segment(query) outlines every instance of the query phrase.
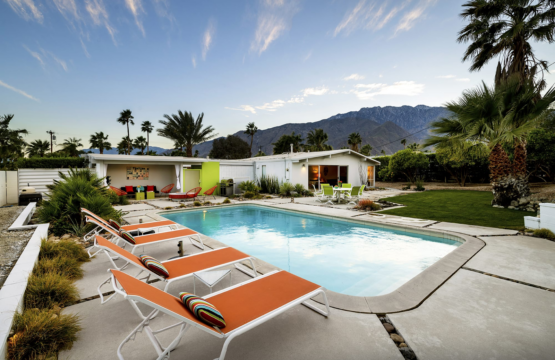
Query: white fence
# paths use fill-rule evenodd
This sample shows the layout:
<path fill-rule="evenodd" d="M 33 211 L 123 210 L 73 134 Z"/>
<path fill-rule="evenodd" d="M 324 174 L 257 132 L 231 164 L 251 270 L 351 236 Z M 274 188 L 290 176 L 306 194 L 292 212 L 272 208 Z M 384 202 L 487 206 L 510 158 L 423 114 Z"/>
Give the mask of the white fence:
<path fill-rule="evenodd" d="M 69 172 L 69 169 L 18 169 L 18 188 L 17 195 L 22 188 L 29 186 L 35 188 L 36 192 L 42 193 L 43 197 L 44 198 L 48 190 L 46 186 L 53 184 L 53 180 L 60 180 L 59 172 L 66 174 Z"/>
<path fill-rule="evenodd" d="M 17 174 L 17 171 L 0 171 L 0 206 L 3 206 L 7 204 L 13 204 L 18 202 Z"/>

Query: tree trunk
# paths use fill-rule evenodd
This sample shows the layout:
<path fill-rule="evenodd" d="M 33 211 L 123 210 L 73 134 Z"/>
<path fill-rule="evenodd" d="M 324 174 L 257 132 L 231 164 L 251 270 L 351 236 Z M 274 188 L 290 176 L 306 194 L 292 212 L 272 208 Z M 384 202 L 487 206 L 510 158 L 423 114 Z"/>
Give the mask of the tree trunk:
<path fill-rule="evenodd" d="M 192 157 L 192 150 L 193 146 L 188 144 L 186 146 L 186 156 L 188 157 Z"/>
<path fill-rule="evenodd" d="M 252 148 L 254 135 L 251 135 L 251 140 L 249 153 L 249 157 L 252 157 Z"/>
<path fill-rule="evenodd" d="M 490 165 L 489 163 L 491 181 L 494 198 L 491 205 L 499 205 L 505 207 L 511 205 L 511 202 L 530 195 L 530 191 L 526 177 L 526 172 L 522 173 L 522 160 L 524 157 L 524 170 L 525 168 L 525 147 L 518 145 L 515 148 L 515 163 L 513 168 L 507 154 L 501 145 L 497 144 L 492 150 L 489 157 Z"/>
<path fill-rule="evenodd" d="M 127 124 L 128 140 L 128 155 L 132 154 L 131 153 L 131 148 L 130 150 L 131 143 L 129 129 L 129 120 L 127 120 Z"/>
<path fill-rule="evenodd" d="M 147 131 L 147 154 L 149 154 L 149 134 Z"/>
<path fill-rule="evenodd" d="M 103 154 L 103 152 L 104 148 L 100 147 L 102 148 L 99 148 L 99 153 L 102 154 Z"/>

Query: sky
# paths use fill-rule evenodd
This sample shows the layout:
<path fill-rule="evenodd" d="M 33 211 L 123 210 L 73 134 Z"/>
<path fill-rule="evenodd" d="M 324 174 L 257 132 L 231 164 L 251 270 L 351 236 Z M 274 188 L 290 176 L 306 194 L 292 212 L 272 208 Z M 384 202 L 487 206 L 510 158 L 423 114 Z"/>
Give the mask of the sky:
<path fill-rule="evenodd" d="M 162 116 L 188 110 L 195 116 L 204 112 L 204 123 L 214 127 L 220 137 L 243 129 L 250 121 L 263 129 L 287 123 L 313 122 L 341 113 L 358 110 L 362 107 L 416 105 L 438 106 L 457 99 L 463 90 L 474 87 L 484 81 L 491 83 L 494 75 L 495 61 L 479 72 L 469 72 L 470 62 L 461 62 L 466 45 L 457 43 L 457 33 L 465 25 L 459 14 L 464 0 L 311 0 L 189 1 L 167 0 L 0 0 L 0 114 L 15 114 L 11 127 L 28 129 L 27 141 L 50 138 L 45 131 L 56 131 L 59 144 L 69 137 L 81 138 L 86 148 L 91 134 L 103 130 L 114 147 L 126 133 L 126 127 L 116 122 L 122 109 L 132 109 L 136 125 L 131 127 L 131 138 L 141 135 L 140 124 L 147 119 L 157 127 Z M 533 44 L 539 58 L 553 61 L 553 45 Z M 152 133 L 150 145 L 171 148 L 173 142 Z M 548 74 L 548 85 L 555 83 L 555 75 Z"/>

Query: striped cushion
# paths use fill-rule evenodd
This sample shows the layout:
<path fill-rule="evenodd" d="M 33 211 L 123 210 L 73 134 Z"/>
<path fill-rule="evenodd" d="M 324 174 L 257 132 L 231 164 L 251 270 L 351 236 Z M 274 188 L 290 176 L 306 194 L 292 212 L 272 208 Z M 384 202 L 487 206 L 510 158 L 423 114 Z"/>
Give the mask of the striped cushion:
<path fill-rule="evenodd" d="M 185 292 L 181 292 L 179 295 L 180 298 L 185 305 L 199 320 L 212 326 L 220 328 L 224 328 L 226 324 L 224 319 L 220 312 L 211 304 L 202 298 L 190 293 Z"/>
<path fill-rule="evenodd" d="M 148 255 L 140 255 L 139 257 L 142 263 L 150 270 L 156 274 L 167 278 L 169 275 L 169 273 L 165 267 L 156 259 Z"/>
<path fill-rule="evenodd" d="M 121 231 L 120 229 L 120 236 L 125 240 L 134 245 L 136 244 L 136 242 L 133 236 L 128 232 L 122 229 Z"/>
<path fill-rule="evenodd" d="M 109 221 L 109 225 L 113 227 L 115 230 L 119 231 L 121 227 L 120 225 L 117 221 L 110 219 Z"/>

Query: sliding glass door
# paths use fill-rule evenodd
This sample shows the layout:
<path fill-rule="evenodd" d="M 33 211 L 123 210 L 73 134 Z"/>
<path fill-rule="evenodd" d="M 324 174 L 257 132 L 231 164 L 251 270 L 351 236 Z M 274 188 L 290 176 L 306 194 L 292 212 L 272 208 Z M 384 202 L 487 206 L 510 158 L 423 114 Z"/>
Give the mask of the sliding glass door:
<path fill-rule="evenodd" d="M 313 184 L 316 189 L 320 189 L 321 183 L 326 183 L 333 186 L 338 185 L 339 181 L 344 183 L 348 183 L 348 166 L 328 165 L 309 165 L 308 178 L 308 186 L 312 189 Z"/>

